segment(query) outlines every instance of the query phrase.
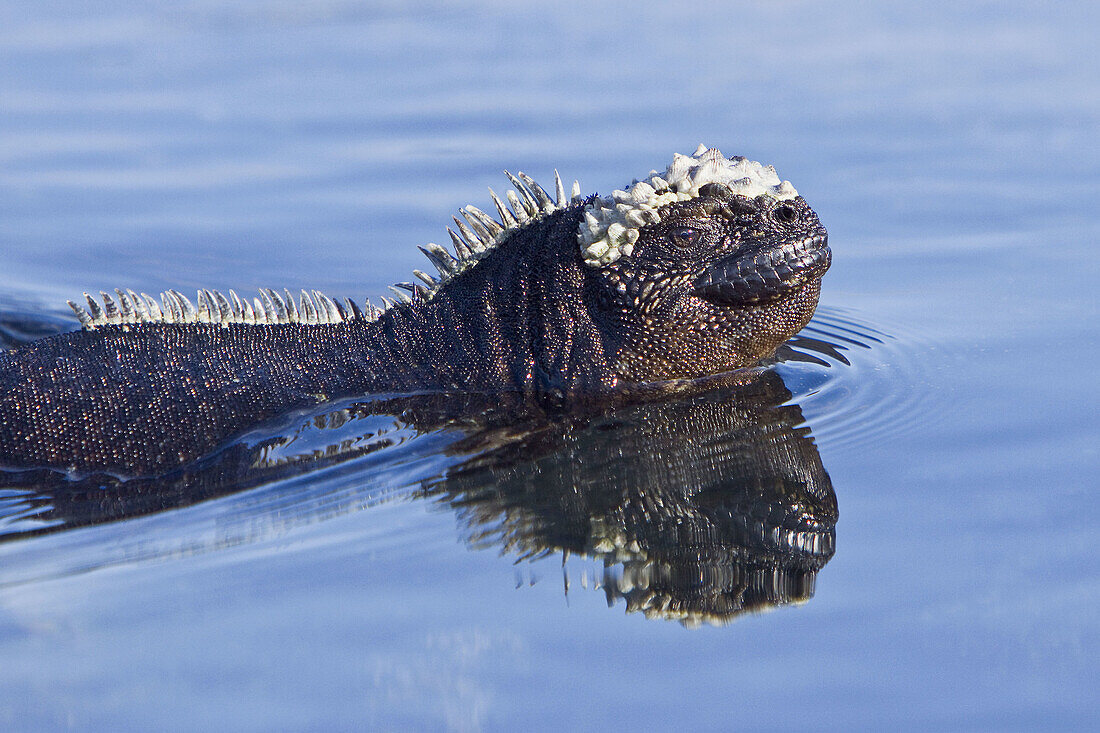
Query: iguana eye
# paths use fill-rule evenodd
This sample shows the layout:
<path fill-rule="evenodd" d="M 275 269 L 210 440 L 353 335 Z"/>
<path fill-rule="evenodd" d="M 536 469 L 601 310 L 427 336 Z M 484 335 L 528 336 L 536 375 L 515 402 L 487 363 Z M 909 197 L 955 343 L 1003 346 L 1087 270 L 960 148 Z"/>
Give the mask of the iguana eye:
<path fill-rule="evenodd" d="M 785 224 L 789 224 L 795 221 L 797 217 L 797 211 L 792 207 L 788 205 L 781 205 L 774 210 L 773 217 L 779 222 Z"/>
<path fill-rule="evenodd" d="M 700 235 L 699 230 L 688 227 L 678 227 L 670 232 L 669 237 L 673 244 L 682 247 L 688 247 L 694 244 L 698 239 Z"/>

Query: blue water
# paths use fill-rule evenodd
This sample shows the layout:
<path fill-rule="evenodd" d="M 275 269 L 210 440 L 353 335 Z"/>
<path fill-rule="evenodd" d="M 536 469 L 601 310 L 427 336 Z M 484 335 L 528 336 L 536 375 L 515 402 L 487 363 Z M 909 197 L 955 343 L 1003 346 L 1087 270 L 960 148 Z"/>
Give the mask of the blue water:
<path fill-rule="evenodd" d="M 451 212 L 504 186 L 500 168 L 579 179 L 585 192 L 607 192 L 703 143 L 773 164 L 807 198 L 829 230 L 834 259 L 810 336 L 845 349 L 822 365 L 788 361 L 776 367 L 806 419 L 839 503 L 835 550 L 807 602 L 697 628 L 631 611 L 598 588 L 599 560 L 550 554 L 533 558 L 475 538 L 466 514 L 419 488 L 455 465 L 451 435 L 388 426 L 397 446 L 314 474 L 156 514 L 0 544 L 0 726 L 11 730 L 382 729 L 830 728 L 1081 729 L 1100 714 L 1094 676 L 1100 641 L 1100 573 L 1096 570 L 1098 347 L 1100 69 L 1094 47 L 1100 16 L 1093 3 L 759 3 L 684 8 L 650 1 L 598 8 L 583 2 L 530 9 L 494 2 L 453 5 L 330 2 L 225 2 L 0 4 L 0 310 L 10 322 L 71 323 L 64 301 L 85 290 L 310 287 L 338 296 L 375 297 L 424 261 L 414 245 L 443 240 Z M 0 497 L 5 532 L 35 521 L 13 494 Z"/>

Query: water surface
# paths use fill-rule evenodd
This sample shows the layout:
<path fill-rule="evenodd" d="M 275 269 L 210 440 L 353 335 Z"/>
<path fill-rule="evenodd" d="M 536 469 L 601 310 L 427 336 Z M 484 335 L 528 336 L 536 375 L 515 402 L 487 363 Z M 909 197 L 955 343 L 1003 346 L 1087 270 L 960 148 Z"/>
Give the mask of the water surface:
<path fill-rule="evenodd" d="M 834 259 L 816 319 L 767 370 L 767 389 L 548 430 L 514 431 L 492 443 L 469 443 L 471 431 L 334 410 L 302 418 L 292 441 L 267 448 L 272 470 L 334 443 L 352 445 L 351 457 L 253 485 L 139 506 L 128 496 L 106 505 L 8 489 L 0 504 L 0 724 L 10 729 L 515 729 L 792 726 L 1001 729 L 1080 728 L 1099 714 L 1094 684 L 1100 579 L 1095 567 L 1098 380 L 1096 266 L 1100 75 L 1092 46 L 1099 19 L 1092 3 L 753 3 L 686 10 L 652 2 L 605 10 L 582 3 L 528 10 L 491 2 L 441 9 L 433 5 L 257 2 L 233 5 L 195 1 L 152 10 L 142 4 L 10 3 L 0 9 L 0 333 L 4 345 L 72 324 L 63 301 L 87 289 L 310 287 L 338 296 L 375 297 L 423 262 L 414 245 L 444 239 L 449 213 L 503 185 L 500 168 L 580 179 L 584 191 L 608 192 L 702 142 L 777 165 L 828 226 Z M 666 502 L 711 525 L 709 550 L 685 557 L 639 516 L 631 485 L 693 486 Z M 759 502 L 811 510 L 789 520 L 797 542 L 763 548 L 731 575 L 748 539 L 714 517 L 750 515 Z M 682 598 L 685 568 L 710 580 L 709 616 Z M 757 450 L 753 473 L 733 469 L 766 433 L 790 448 L 779 463 Z M 781 579 L 759 605 L 743 590 L 765 568 Z M 817 492 L 775 491 L 792 475 Z M 641 448 L 612 462 L 611 439 Z M 737 477 L 770 475 L 771 495 Z"/>

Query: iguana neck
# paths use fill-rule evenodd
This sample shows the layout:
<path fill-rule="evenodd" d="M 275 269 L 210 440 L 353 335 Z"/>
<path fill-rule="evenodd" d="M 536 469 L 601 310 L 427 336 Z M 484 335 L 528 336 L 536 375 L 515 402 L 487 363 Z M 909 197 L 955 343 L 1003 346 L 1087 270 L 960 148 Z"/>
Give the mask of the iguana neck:
<path fill-rule="evenodd" d="M 390 309 L 374 325 L 380 361 L 398 367 L 380 377 L 388 383 L 371 385 L 395 390 L 427 387 L 484 391 L 515 389 L 538 395 L 602 391 L 614 385 L 613 358 L 614 347 L 594 321 L 592 300 L 583 297 L 586 273 L 577 256 L 576 229 L 581 213 L 577 206 L 532 223 L 515 240 L 502 242 L 491 255 L 461 274 L 427 301 Z"/>

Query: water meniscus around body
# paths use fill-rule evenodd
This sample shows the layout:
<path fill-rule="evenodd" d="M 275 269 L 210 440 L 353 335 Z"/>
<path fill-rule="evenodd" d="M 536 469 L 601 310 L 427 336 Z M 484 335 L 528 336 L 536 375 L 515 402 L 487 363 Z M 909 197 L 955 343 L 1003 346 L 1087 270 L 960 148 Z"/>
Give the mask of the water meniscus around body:
<path fill-rule="evenodd" d="M 804 329 L 780 349 L 775 367 L 793 394 L 792 400 L 800 405 L 818 443 L 833 449 L 846 450 L 906 434 L 923 424 L 936 401 L 932 389 L 934 368 L 928 354 L 935 349 L 933 342 L 911 327 L 877 321 L 859 310 L 823 305 Z"/>

